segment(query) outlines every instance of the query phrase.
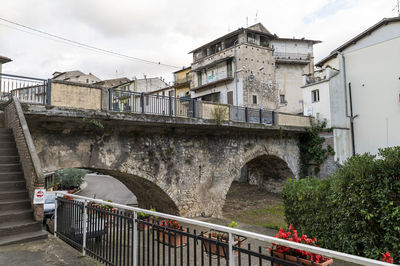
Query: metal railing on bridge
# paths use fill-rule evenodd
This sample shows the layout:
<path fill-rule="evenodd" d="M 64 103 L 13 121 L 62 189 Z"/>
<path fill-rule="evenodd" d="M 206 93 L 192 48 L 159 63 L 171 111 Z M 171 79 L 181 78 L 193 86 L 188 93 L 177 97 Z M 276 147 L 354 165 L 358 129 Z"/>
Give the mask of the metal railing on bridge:
<path fill-rule="evenodd" d="M 345 261 L 363 265 L 393 265 L 388 263 L 289 241 L 251 232 L 181 217 L 104 201 L 56 191 L 56 205 L 54 229 L 55 235 L 81 251 L 108 265 L 232 265 L 302 265 L 299 260 L 293 262 L 273 256 L 267 249 L 272 243 L 283 246 Z M 243 242 L 251 240 L 261 241 L 261 245 L 253 246 Z"/>
<path fill-rule="evenodd" d="M 6 74 L 0 74 L 0 101 L 7 101 L 10 99 L 10 95 L 14 95 L 22 102 L 30 103 L 47 104 L 48 102 L 49 84 L 48 80 L 22 76 Z"/>
<path fill-rule="evenodd" d="M 274 111 L 252 108 L 235 106 L 210 102 L 199 101 L 185 97 L 183 98 L 178 98 L 170 96 L 152 95 L 135 92 L 110 89 L 109 97 L 109 108 L 111 111 L 122 112 L 132 112 L 137 113 L 161 115 L 181 117 L 190 117 L 204 119 L 214 119 L 239 122 L 258 123 L 270 125 L 274 125 Z"/>

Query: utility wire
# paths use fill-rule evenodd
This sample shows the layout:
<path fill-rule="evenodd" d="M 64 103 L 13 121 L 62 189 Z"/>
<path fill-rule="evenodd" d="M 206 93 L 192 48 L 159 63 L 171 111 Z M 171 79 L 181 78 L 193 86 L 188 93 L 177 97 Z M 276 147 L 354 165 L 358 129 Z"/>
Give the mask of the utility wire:
<path fill-rule="evenodd" d="M 146 63 L 155 64 L 172 68 L 180 69 L 180 67 L 153 61 L 127 55 L 104 49 L 76 41 L 40 30 L 15 22 L 0 17 L 0 20 L 4 21 L 11 24 L 27 29 L 31 31 L 39 33 L 44 35 L 33 34 L 35 35 L 52 40 L 58 40 L 63 42 L 63 43 L 84 48 L 85 48 L 110 55 L 116 56 L 127 59 L 136 61 L 140 61 Z M 27 31 L 12 27 L 9 27 L 27 33 L 32 33 Z M 8 27 L 5 24 L 0 24 L 4 26 Z M 52 38 L 45 37 L 47 36 Z"/>

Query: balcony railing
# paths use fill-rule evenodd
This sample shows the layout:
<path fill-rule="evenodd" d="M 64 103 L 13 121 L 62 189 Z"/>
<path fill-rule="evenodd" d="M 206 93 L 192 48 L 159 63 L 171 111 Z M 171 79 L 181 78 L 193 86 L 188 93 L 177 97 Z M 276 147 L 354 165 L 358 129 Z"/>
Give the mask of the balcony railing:
<path fill-rule="evenodd" d="M 310 60 L 311 58 L 311 54 L 297 53 L 292 53 L 278 52 L 274 52 L 274 55 L 276 59 L 294 60 Z"/>
<path fill-rule="evenodd" d="M 188 77 L 183 77 L 185 78 L 175 78 L 174 84 L 177 85 L 188 83 L 192 82 L 190 81 L 192 80 Z"/>
<path fill-rule="evenodd" d="M 142 93 L 110 89 L 110 110 L 118 112 L 127 112 L 182 117 L 190 117 L 204 119 L 214 119 L 214 112 L 220 112 L 224 113 L 222 121 L 227 121 L 255 123 L 270 125 L 274 125 L 274 111 L 265 110 L 253 108 L 233 106 L 232 105 L 220 104 L 209 102 L 198 101 L 189 97 L 179 98 L 171 97 L 167 96 L 149 95 Z"/>
<path fill-rule="evenodd" d="M 48 102 L 48 80 L 14 75 L 4 74 L 0 74 L 0 101 L 6 101 L 10 99 L 10 95 L 14 95 L 22 102 L 30 103 L 47 104 Z"/>
<path fill-rule="evenodd" d="M 300 262 L 291 262 L 272 256 L 268 248 L 272 243 L 337 259 L 362 265 L 393 265 L 388 263 L 303 244 L 256 233 L 167 214 L 109 202 L 61 192 L 56 192 L 54 231 L 55 235 L 82 252 L 108 265 L 227 265 L 231 266 L 240 265 L 294 265 L 301 266 Z M 172 228 L 163 222 L 170 220 L 178 222 L 182 227 Z M 217 233 L 220 237 L 215 239 L 211 236 Z M 140 217 L 143 213 L 149 218 Z"/>

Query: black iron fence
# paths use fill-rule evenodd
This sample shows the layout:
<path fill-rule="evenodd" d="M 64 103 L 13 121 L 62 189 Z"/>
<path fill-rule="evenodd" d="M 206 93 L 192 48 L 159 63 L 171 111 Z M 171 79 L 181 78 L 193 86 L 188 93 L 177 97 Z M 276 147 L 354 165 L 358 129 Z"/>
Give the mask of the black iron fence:
<path fill-rule="evenodd" d="M 119 209 L 103 204 L 98 204 L 85 200 L 75 200 L 69 197 L 67 198 L 57 197 L 56 201 L 55 230 L 56 235 L 77 249 L 108 265 L 251 265 L 270 265 L 274 263 L 281 265 L 301 265 L 294 262 L 289 262 L 270 255 L 267 245 L 254 247 L 246 241 L 246 237 L 205 228 L 193 228 L 193 225 L 185 224 L 180 224 L 176 221 L 149 215 L 140 217 L 140 212 Z"/>
<path fill-rule="evenodd" d="M 190 117 L 205 119 L 214 119 L 239 122 L 258 123 L 271 125 L 274 124 L 274 111 L 244 107 L 235 106 L 208 102 L 199 101 L 185 97 L 181 98 L 157 95 L 151 95 L 135 92 L 110 89 L 109 108 L 111 111 L 122 112 L 129 112 L 149 114 L 173 116 Z"/>
<path fill-rule="evenodd" d="M 49 84 L 48 80 L 15 75 L 5 74 L 0 74 L 0 101 L 6 101 L 10 99 L 10 95 L 16 96 L 22 102 L 44 104 L 48 104 Z"/>

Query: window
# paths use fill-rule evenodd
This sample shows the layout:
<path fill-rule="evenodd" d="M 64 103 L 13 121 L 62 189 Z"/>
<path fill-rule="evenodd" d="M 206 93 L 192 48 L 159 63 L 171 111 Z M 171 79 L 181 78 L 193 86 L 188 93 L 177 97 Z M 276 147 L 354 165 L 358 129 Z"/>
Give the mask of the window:
<path fill-rule="evenodd" d="M 256 35 L 251 33 L 247 33 L 247 41 L 250 43 L 256 44 Z"/>
<path fill-rule="evenodd" d="M 287 103 L 285 97 L 285 95 L 280 95 L 280 103 L 282 104 L 286 104 Z"/>
<path fill-rule="evenodd" d="M 162 96 L 165 96 L 165 91 L 162 91 Z"/>
<path fill-rule="evenodd" d="M 233 105 L 233 91 L 228 91 L 227 94 L 227 103 L 231 105 Z"/>
<path fill-rule="evenodd" d="M 312 96 L 312 102 L 319 102 L 320 100 L 319 90 L 314 90 L 311 92 Z"/>
<path fill-rule="evenodd" d="M 86 79 L 86 83 L 89 83 L 89 79 Z"/>
<path fill-rule="evenodd" d="M 257 104 L 257 96 L 255 95 L 254 94 L 252 98 L 253 102 L 251 103 L 256 104 Z"/>

